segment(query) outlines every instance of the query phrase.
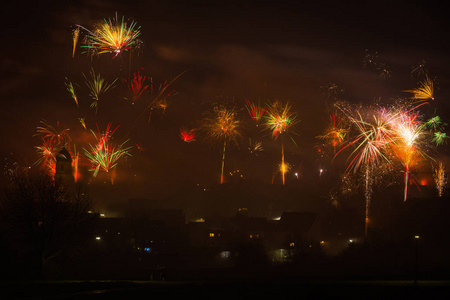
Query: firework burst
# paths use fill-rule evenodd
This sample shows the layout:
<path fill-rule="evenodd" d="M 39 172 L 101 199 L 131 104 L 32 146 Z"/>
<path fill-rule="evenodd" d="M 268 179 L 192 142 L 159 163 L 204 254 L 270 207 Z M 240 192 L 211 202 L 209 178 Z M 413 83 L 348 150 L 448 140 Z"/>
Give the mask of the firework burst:
<path fill-rule="evenodd" d="M 35 146 L 39 159 L 33 164 L 39 165 L 41 169 L 45 170 L 49 176 L 54 177 L 56 170 L 56 156 L 57 146 L 54 139 L 47 139 L 42 137 L 42 146 Z"/>
<path fill-rule="evenodd" d="M 125 21 L 123 16 L 120 22 L 117 17 L 114 19 L 104 19 L 104 22 L 98 24 L 94 31 L 90 31 L 84 28 L 88 32 L 86 36 L 86 41 L 87 45 L 84 46 L 90 53 L 99 55 L 105 53 L 115 53 L 114 58 L 118 56 L 121 52 L 130 50 L 138 46 L 142 43 L 138 38 L 140 35 L 140 27 L 137 27 L 135 22 L 133 21 L 128 25 Z"/>
<path fill-rule="evenodd" d="M 92 133 L 97 143 L 89 144 L 89 149 L 84 149 L 84 153 L 85 157 L 89 160 L 90 166 L 89 170 L 93 172 L 93 176 L 96 177 L 99 171 L 109 172 L 114 169 L 117 165 L 120 159 L 127 156 L 131 156 L 129 150 L 133 147 L 125 147 L 125 144 L 129 141 L 127 140 L 119 145 L 112 143 L 111 136 L 114 131 L 110 131 L 110 124 L 108 124 L 107 130 L 101 134 L 95 134 L 95 132 L 91 130 L 91 134 Z M 113 183 L 113 176 L 111 176 L 111 180 Z"/>
<path fill-rule="evenodd" d="M 398 111 L 398 118 L 392 123 L 393 129 L 395 132 L 395 142 L 392 149 L 399 160 L 404 167 L 404 201 L 407 201 L 409 180 L 410 173 L 419 166 L 423 158 L 427 157 L 424 148 L 426 141 L 425 137 L 427 136 L 426 126 L 421 121 L 418 113 L 412 110 Z"/>
<path fill-rule="evenodd" d="M 80 27 L 78 26 L 73 30 L 72 34 L 73 40 L 73 50 L 72 57 L 74 57 L 76 49 L 77 44 L 78 42 L 80 30 Z"/>
<path fill-rule="evenodd" d="M 418 88 L 411 90 L 404 91 L 413 94 L 412 99 L 417 100 L 416 102 L 422 102 L 430 100 L 434 100 L 434 84 L 432 80 L 427 76 L 426 76 L 425 80 L 421 81 Z"/>
<path fill-rule="evenodd" d="M 261 142 L 257 141 L 252 141 L 252 140 L 250 137 L 249 140 L 248 149 L 252 155 L 253 153 L 256 156 L 258 156 L 258 152 L 260 152 L 264 150 Z"/>
<path fill-rule="evenodd" d="M 94 70 L 92 69 L 91 68 L 90 77 L 91 78 L 88 78 L 83 74 L 86 80 L 85 83 L 88 88 L 89 92 L 89 94 L 94 101 L 92 103 L 90 107 L 95 109 L 96 115 L 98 111 L 98 103 L 101 95 L 103 94 L 110 89 L 114 88 L 115 86 L 114 85 L 117 80 L 117 77 L 112 83 L 108 83 L 105 79 L 101 77 L 100 73 L 96 75 Z"/>
<path fill-rule="evenodd" d="M 87 130 L 86 123 L 85 122 L 85 118 L 78 118 L 78 120 L 84 129 Z"/>
<path fill-rule="evenodd" d="M 279 136 L 289 133 L 290 129 L 298 122 L 296 113 L 291 112 L 291 108 L 288 103 L 284 104 L 278 101 L 274 101 L 268 109 L 267 113 L 265 116 L 265 124 L 266 128 L 272 132 L 272 136 L 275 141 Z M 281 165 L 284 165 L 284 144 L 282 140 L 282 147 L 281 154 L 282 158 Z M 285 175 L 282 171 L 282 182 L 285 186 Z M 291 138 L 294 143 L 296 142 Z"/>
<path fill-rule="evenodd" d="M 326 140 L 329 145 L 333 147 L 335 154 L 336 152 L 336 147 L 340 147 L 343 145 L 346 138 L 350 131 L 348 127 L 347 119 L 340 113 L 336 110 L 332 109 L 329 113 L 328 125 L 323 135 L 318 136 L 318 138 Z"/>
<path fill-rule="evenodd" d="M 65 83 L 67 91 L 70 93 L 72 98 L 75 102 L 78 108 L 79 106 L 79 105 L 77 97 L 75 91 L 74 85 L 66 78 L 66 82 Z"/>
<path fill-rule="evenodd" d="M 381 108 L 367 119 L 364 119 L 358 110 L 355 117 L 348 115 L 347 116 L 355 128 L 356 137 L 350 140 L 349 144 L 343 147 L 338 153 L 349 146 L 353 146 L 354 148 L 349 157 L 351 160 L 346 171 L 355 173 L 359 169 L 363 170 L 365 197 L 365 236 L 367 236 L 371 198 L 372 197 L 374 180 L 374 168 L 379 167 L 383 162 L 390 163 L 388 157 L 383 153 L 390 145 L 393 141 L 392 137 L 394 132 L 391 127 L 392 123 L 398 116 L 385 109 Z"/>
<path fill-rule="evenodd" d="M 264 108 L 251 102 L 247 100 L 245 100 L 246 106 L 246 108 L 252 120 L 257 121 L 261 120 L 262 116 L 263 117 L 267 110 L 267 108 Z"/>
<path fill-rule="evenodd" d="M 133 77 L 128 83 L 126 79 L 123 79 L 123 81 L 127 86 L 131 94 L 131 96 L 129 100 L 131 100 L 132 104 L 134 104 L 136 100 L 140 97 L 146 92 L 148 91 L 149 87 L 150 86 L 146 84 L 147 77 L 146 76 L 142 76 L 139 72 L 133 74 Z"/>
<path fill-rule="evenodd" d="M 434 179 L 437 191 L 438 191 L 438 196 L 441 197 L 443 196 L 447 188 L 447 183 L 448 177 L 446 172 L 445 167 L 442 162 L 440 162 L 437 169 L 433 168 L 434 171 L 433 174 Z"/>
<path fill-rule="evenodd" d="M 434 132 L 433 135 L 432 142 L 433 142 L 438 146 L 445 144 L 448 137 L 446 133 L 437 131 L 439 132 Z"/>
<path fill-rule="evenodd" d="M 412 67 L 411 68 L 411 76 L 416 76 L 418 77 L 423 76 L 428 74 L 428 72 L 426 62 L 427 61 L 423 60 L 416 65 Z"/>
<path fill-rule="evenodd" d="M 53 143 L 54 143 L 56 147 L 57 145 L 61 143 L 65 144 L 67 142 L 71 140 L 69 134 L 68 134 L 70 129 L 68 128 L 63 129 L 59 129 L 59 122 L 57 122 L 57 126 L 55 127 L 51 126 L 46 120 L 42 120 L 39 122 L 43 125 L 37 127 L 37 132 L 34 136 L 42 136 L 44 140 L 48 140 Z"/>
<path fill-rule="evenodd" d="M 240 126 L 241 128 L 241 122 L 238 118 L 237 111 L 234 107 L 230 109 L 223 107 L 214 107 L 213 111 L 211 112 L 202 120 L 200 128 L 206 135 L 206 139 L 214 143 L 223 143 L 222 162 L 221 173 L 221 177 L 220 181 L 222 185 L 224 182 L 224 174 L 225 154 L 227 146 L 227 143 L 232 142 L 237 143 L 237 138 L 241 137 Z"/>
<path fill-rule="evenodd" d="M 180 128 L 180 136 L 183 141 L 189 143 L 195 141 L 195 133 L 194 135 L 195 129 L 188 129 L 184 127 L 182 128 Z"/>

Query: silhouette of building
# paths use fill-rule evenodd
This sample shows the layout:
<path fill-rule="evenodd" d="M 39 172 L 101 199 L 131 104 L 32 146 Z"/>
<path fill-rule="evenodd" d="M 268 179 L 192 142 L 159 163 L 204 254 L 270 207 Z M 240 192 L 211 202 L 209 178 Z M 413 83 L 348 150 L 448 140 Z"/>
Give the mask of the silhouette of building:
<path fill-rule="evenodd" d="M 55 182 L 60 183 L 66 185 L 70 185 L 74 183 L 74 178 L 72 170 L 72 159 L 70 154 L 67 149 L 63 146 L 63 147 L 59 152 L 56 157 Z"/>

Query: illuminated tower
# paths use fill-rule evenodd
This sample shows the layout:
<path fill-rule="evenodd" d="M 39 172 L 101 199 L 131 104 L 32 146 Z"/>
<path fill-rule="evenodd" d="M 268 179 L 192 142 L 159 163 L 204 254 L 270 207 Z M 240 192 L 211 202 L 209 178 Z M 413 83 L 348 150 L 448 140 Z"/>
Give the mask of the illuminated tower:
<path fill-rule="evenodd" d="M 72 171 L 72 159 L 70 154 L 64 146 L 59 152 L 56 157 L 56 163 L 55 182 L 65 184 L 70 184 L 74 183 L 74 177 Z"/>

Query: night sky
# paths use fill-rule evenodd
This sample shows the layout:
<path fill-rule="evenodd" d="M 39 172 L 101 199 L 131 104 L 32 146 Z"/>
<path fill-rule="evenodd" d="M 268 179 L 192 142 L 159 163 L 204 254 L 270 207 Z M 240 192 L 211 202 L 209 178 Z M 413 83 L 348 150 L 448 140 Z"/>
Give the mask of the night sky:
<path fill-rule="evenodd" d="M 449 25 L 443 3 L 402 1 L 362 1 L 341 3 L 337 1 L 179 1 L 88 1 L 49 1 L 45 4 L 11 4 L 4 11 L 2 30 L 0 100 L 1 155 L 27 167 L 37 160 L 35 147 L 41 143 L 39 137 L 33 136 L 42 119 L 55 126 L 58 121 L 61 127 L 69 128 L 73 142 L 83 147 L 90 138 L 77 119 L 85 116 L 88 129 L 105 128 L 109 122 L 118 128 L 114 136 L 118 143 L 130 138 L 129 146 L 137 144 L 144 150 L 132 149 L 132 156 L 118 165 L 116 184 L 112 187 L 106 175 L 102 173 L 91 183 L 97 203 L 109 203 L 126 199 L 164 197 L 171 194 L 178 186 L 188 183 L 208 186 L 220 180 L 221 147 L 204 143 L 200 137 L 194 143 L 184 143 L 179 137 L 179 127 L 195 128 L 205 112 L 211 109 L 213 103 L 223 103 L 241 108 L 240 117 L 246 125 L 240 144 L 227 150 L 226 171 L 240 170 L 247 179 L 271 183 L 273 170 L 280 160 L 280 144 L 252 123 L 245 109 L 245 100 L 263 103 L 277 99 L 290 102 L 299 119 L 293 137 L 297 144 L 286 143 L 288 161 L 296 172 L 301 173 L 301 179 L 317 176 L 320 165 L 314 146 L 326 125 L 326 107 L 334 102 L 323 87 L 331 83 L 338 84 L 342 98 L 354 104 L 371 104 L 377 99 L 386 104 L 393 98 L 405 96 L 404 90 L 416 88 L 418 79 L 411 76 L 411 68 L 425 59 L 430 76 L 437 81 L 435 102 L 424 109 L 425 114 L 435 111 L 449 123 L 450 114 L 448 102 L 450 81 L 448 73 Z M 90 58 L 78 47 L 72 59 L 72 31 L 77 23 L 89 29 L 104 18 L 114 18 L 116 14 L 134 20 L 141 29 L 142 47 L 137 51 L 124 53 L 113 59 L 112 53 Z M 166 112 L 155 111 L 148 125 L 147 116 L 138 119 L 146 99 L 139 99 L 134 107 L 125 98 L 127 89 L 120 80 L 128 75 L 130 69 L 153 78 L 155 86 L 184 72 L 171 86 L 178 94 L 170 98 Z M 116 88 L 106 93 L 100 101 L 98 115 L 92 110 L 82 74 L 88 74 L 92 67 L 109 81 L 119 77 Z M 378 60 L 390 69 L 390 77 L 384 77 L 374 68 L 363 68 L 366 51 L 378 54 Z M 64 84 L 66 78 L 77 84 L 80 109 L 76 106 Z M 265 150 L 257 156 L 248 153 L 248 137 L 261 141 Z"/>

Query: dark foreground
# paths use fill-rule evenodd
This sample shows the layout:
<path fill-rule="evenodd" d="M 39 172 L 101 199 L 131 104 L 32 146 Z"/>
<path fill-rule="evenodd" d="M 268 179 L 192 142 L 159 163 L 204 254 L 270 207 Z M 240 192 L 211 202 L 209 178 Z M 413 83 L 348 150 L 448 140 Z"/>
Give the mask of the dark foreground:
<path fill-rule="evenodd" d="M 229 281 L 225 282 L 213 281 L 178 282 L 158 281 L 39 281 L 17 282 L 2 282 L 0 286 L 2 290 L 1 299 L 136 299 L 140 298 L 165 299 L 185 298 L 206 299 L 277 299 L 284 298 L 309 299 L 441 299 L 443 295 L 448 295 L 450 290 L 450 281 L 420 281 L 416 283 L 412 281 L 392 281 L 370 280 L 361 281 L 339 280 L 314 280 L 288 281 L 284 282 L 278 281 Z"/>

